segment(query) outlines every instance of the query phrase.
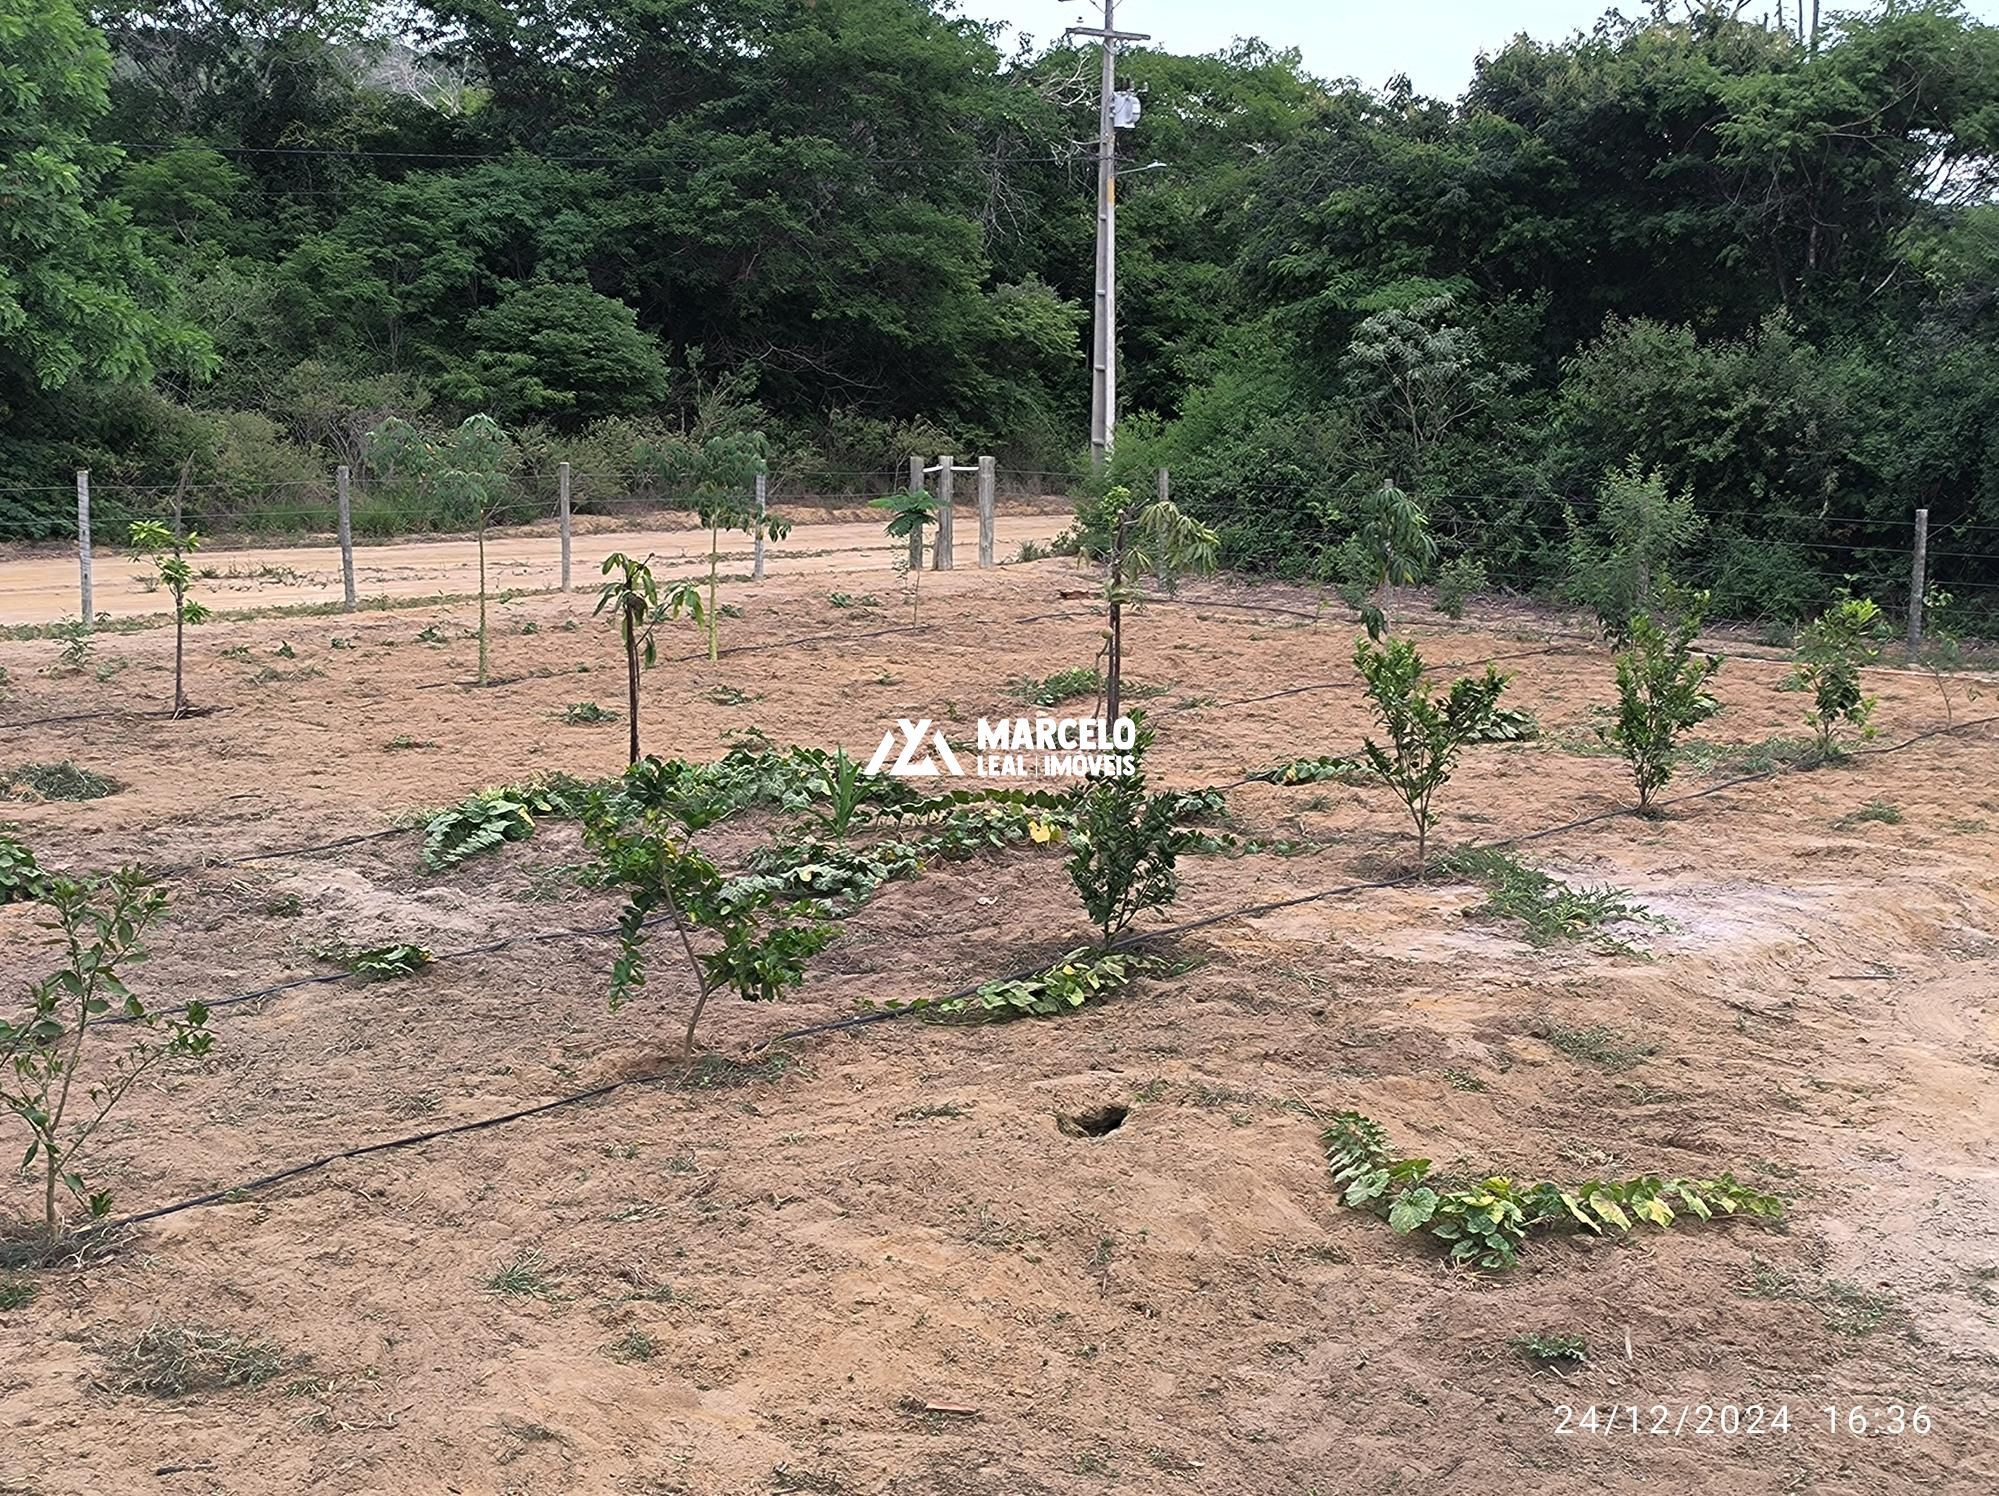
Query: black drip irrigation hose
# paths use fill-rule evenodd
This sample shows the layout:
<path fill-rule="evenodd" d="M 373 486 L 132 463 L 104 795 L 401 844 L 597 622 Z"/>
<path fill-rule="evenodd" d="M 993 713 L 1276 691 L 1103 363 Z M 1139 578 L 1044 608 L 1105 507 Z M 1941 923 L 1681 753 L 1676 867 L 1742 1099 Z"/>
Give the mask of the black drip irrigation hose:
<path fill-rule="evenodd" d="M 687 1073 L 685 1067 L 617 1080 L 515 1111 L 332 1152 L 273 1173 L 117 1219 L 100 1229 L 110 1232 L 273 1186 L 346 1160 L 416 1146 L 446 1137 L 488 1129 L 601 1098 L 630 1087 L 657 1084 Z M 1250 918 L 1327 899 L 1402 886 L 1422 880 L 1425 871 L 1419 868 L 1392 878 L 1349 884 L 1215 914 L 1114 942 L 1111 950 L 1131 948 L 1243 918 Z M 884 1022 L 922 1012 L 922 1007 L 905 1007 L 863 1013 L 823 1024 L 786 1031 L 755 1046 L 759 1051 L 775 1044 Z M 1631 807 L 1619 807 L 1477 846 L 1492 849 L 1516 846 L 1637 813 Z M 1928 740 L 1999 722 L 1999 714 L 1923 731 L 1893 745 L 1853 750 L 1854 756 L 1891 754 Z M 1751 783 L 1769 781 L 1794 770 L 1781 763 L 1761 772 L 1741 776 L 1657 803 L 1663 807 L 1703 799 Z M 930 1001 L 936 1003 L 971 995 L 985 982 L 960 988 Z M 1014 980 L 1034 973 L 1031 968 L 1010 975 Z"/>

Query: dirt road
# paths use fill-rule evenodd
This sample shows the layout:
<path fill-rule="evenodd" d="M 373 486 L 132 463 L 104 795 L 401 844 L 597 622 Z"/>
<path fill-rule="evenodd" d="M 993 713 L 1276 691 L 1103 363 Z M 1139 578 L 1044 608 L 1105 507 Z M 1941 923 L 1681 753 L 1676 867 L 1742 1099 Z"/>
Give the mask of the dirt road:
<path fill-rule="evenodd" d="M 209 552 L 197 557 L 197 594 L 211 609 L 228 610 L 337 601 L 341 595 L 338 549 L 329 543 Z M 469 537 L 356 546 L 356 581 L 359 598 L 471 595 L 477 591 L 478 549 Z M 855 576 L 863 590 L 896 588 L 890 562 L 899 551 L 876 521 L 798 524 L 787 539 L 767 548 L 767 574 L 821 573 Z M 45 624 L 80 612 L 79 573 L 75 556 L 56 549 L 0 557 L 0 624 Z M 573 543 L 572 586 L 583 591 L 595 586 L 603 557 L 615 551 L 654 556 L 660 578 L 705 575 L 707 536 L 701 529 L 661 526 L 576 533 Z M 545 533 L 509 534 L 487 540 L 487 565 L 490 590 L 554 590 L 559 584 L 559 538 L 552 529 Z M 116 549 L 99 546 L 94 571 L 94 610 L 116 619 L 166 612 L 164 594 L 143 585 L 148 569 Z M 996 558 L 1010 560 L 1027 539 L 1047 543 L 1068 521 L 1061 513 L 1002 513 L 995 522 Z M 958 568 L 976 566 L 977 519 L 961 515 L 952 552 Z M 747 572 L 752 554 L 744 536 L 724 535 L 721 568 L 724 573 Z"/>

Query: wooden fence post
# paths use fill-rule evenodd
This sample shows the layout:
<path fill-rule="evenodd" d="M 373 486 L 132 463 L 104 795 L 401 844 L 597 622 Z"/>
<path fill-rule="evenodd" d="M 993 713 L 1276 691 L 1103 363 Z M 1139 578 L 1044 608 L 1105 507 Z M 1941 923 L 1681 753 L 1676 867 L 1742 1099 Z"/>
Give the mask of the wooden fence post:
<path fill-rule="evenodd" d="M 953 516 L 953 494 L 955 474 L 955 455 L 945 454 L 938 457 L 938 491 L 937 528 L 932 559 L 932 570 L 952 569 L 954 557 Z"/>
<path fill-rule="evenodd" d="M 908 460 L 908 474 L 906 490 L 909 494 L 919 495 L 925 492 L 924 466 L 923 457 L 913 454 Z M 911 571 L 920 571 L 923 565 L 922 538 L 921 527 L 911 529 L 909 537 L 908 564 Z"/>
<path fill-rule="evenodd" d="M 978 565 L 984 569 L 994 566 L 994 550 L 996 511 L 996 465 L 994 457 L 983 454 L 978 460 L 978 480 L 977 498 L 979 522 L 979 538 Z"/>
<path fill-rule="evenodd" d="M 356 612 L 357 604 L 351 520 L 350 468 L 344 464 L 336 466 L 337 524 L 338 541 L 341 557 L 344 611 Z"/>
<path fill-rule="evenodd" d="M 571 590 L 572 533 L 571 508 L 571 464 L 563 460 L 558 465 L 558 518 L 560 545 L 560 589 L 564 594 Z"/>
<path fill-rule="evenodd" d="M 1915 512 L 1915 527 L 1911 577 L 1911 591 L 1908 615 L 1908 650 L 1912 659 L 1917 653 L 1922 639 L 1924 602 L 1926 591 L 1926 571 L 1927 537 L 1929 513 L 1928 508 L 1918 508 Z"/>
<path fill-rule="evenodd" d="M 767 474 L 760 463 L 755 479 L 756 528 L 753 545 L 753 581 L 762 581 L 765 575 L 765 528 L 767 516 Z"/>
<path fill-rule="evenodd" d="M 79 469 L 76 473 L 78 548 L 80 572 L 82 626 L 87 631 L 94 627 L 94 601 L 93 590 L 89 474 L 88 469 Z"/>

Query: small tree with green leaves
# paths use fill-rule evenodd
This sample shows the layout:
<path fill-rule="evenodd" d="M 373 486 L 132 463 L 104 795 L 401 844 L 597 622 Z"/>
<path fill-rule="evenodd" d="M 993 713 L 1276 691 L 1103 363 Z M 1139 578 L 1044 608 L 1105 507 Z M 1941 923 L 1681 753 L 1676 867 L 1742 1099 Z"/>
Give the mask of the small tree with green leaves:
<path fill-rule="evenodd" d="M 1175 824 L 1182 797 L 1172 792 L 1148 795 L 1142 759 L 1152 740 L 1152 731 L 1139 721 L 1127 774 L 1103 774 L 1086 780 L 1072 791 L 1073 823 L 1066 834 L 1071 847 L 1066 866 L 1072 882 L 1100 936 L 1100 947 L 1106 950 L 1142 910 L 1169 905 L 1178 895 L 1176 859 L 1187 837 Z"/>
<path fill-rule="evenodd" d="M 1878 605 L 1870 599 L 1847 596 L 1836 602 L 1802 630 L 1797 648 L 1798 663 L 1792 682 L 1812 693 L 1813 704 L 1805 719 L 1814 732 L 1816 752 L 1822 759 L 1839 755 L 1838 734 L 1842 726 L 1852 726 L 1865 739 L 1876 734 L 1870 721 L 1877 698 L 1864 693 L 1860 671 L 1879 658 L 1885 625 Z"/>
<path fill-rule="evenodd" d="M 135 559 L 151 564 L 157 585 L 165 588 L 173 599 L 175 626 L 173 717 L 185 716 L 187 707 L 184 685 L 184 637 L 186 625 L 200 623 L 210 616 L 208 608 L 188 595 L 194 576 L 189 557 L 199 548 L 200 538 L 196 532 L 179 533 L 158 520 L 133 521 L 129 536 Z"/>
<path fill-rule="evenodd" d="M 89 1190 L 81 1170 L 91 1142 L 110 1113 L 144 1074 L 168 1060 L 204 1055 L 211 1046 L 206 1007 L 197 1002 L 169 1015 L 152 1011 L 123 983 L 121 968 L 145 958 L 143 932 L 167 902 L 164 894 L 134 867 L 97 882 L 54 876 L 44 878 L 39 894 L 61 936 L 64 955 L 59 969 L 29 987 L 27 1012 L 11 1022 L 0 1020 L 0 1102 L 26 1125 L 31 1138 L 20 1168 L 41 1175 L 44 1237 L 52 1247 L 62 1238 L 61 1190 L 83 1201 L 92 1220 L 109 1213 L 110 1193 Z M 134 1037 L 96 1081 L 80 1080 L 96 1056 L 91 1041 L 113 1016 L 130 1024 Z"/>
<path fill-rule="evenodd" d="M 695 843 L 694 836 L 730 810 L 728 799 L 686 782 L 677 767 L 649 757 L 632 766 L 614 791 L 596 795 L 584 816 L 585 837 L 599 856 L 607 882 L 627 889 L 628 902 L 619 919 L 620 948 L 612 970 L 611 1005 L 615 1011 L 647 985 L 646 947 L 650 928 L 661 911 L 672 926 L 697 990 L 683 1037 L 683 1052 L 691 1057 L 697 1025 L 709 999 L 720 990 L 750 1001 L 773 1001 L 803 981 L 806 960 L 829 944 L 836 931 L 818 902 L 786 903 L 769 879 L 728 880 Z"/>
<path fill-rule="evenodd" d="M 1362 745 L 1370 766 L 1397 794 L 1408 809 L 1418 834 L 1418 866 L 1426 864 L 1427 832 L 1435 821 L 1431 806 L 1435 792 L 1450 778 L 1464 745 L 1478 740 L 1491 720 L 1507 678 L 1488 665 L 1484 676 L 1459 678 L 1442 698 L 1434 697 L 1425 678 L 1426 668 L 1415 646 L 1403 640 L 1379 644 L 1363 638 L 1356 641 L 1354 661 L 1364 681 L 1368 697 L 1389 741 L 1386 749 L 1368 737 Z"/>
<path fill-rule="evenodd" d="M 1114 724 L 1120 714 L 1122 667 L 1122 609 L 1140 600 L 1139 579 L 1148 573 L 1161 577 L 1213 571 L 1219 542 L 1214 530 L 1188 517 L 1168 499 L 1151 496 L 1136 499 L 1125 486 L 1110 487 L 1100 505 L 1100 522 L 1088 527 L 1079 550 L 1084 559 L 1105 562 L 1109 623 L 1105 653 L 1105 718 Z"/>
<path fill-rule="evenodd" d="M 1632 615 L 1626 631 L 1628 646 L 1615 656 L 1620 713 L 1605 737 L 1620 749 L 1634 771 L 1640 814 L 1651 814 L 1653 795 L 1673 777 L 1679 736 L 1715 715 L 1721 709 L 1709 686 L 1722 664 L 1722 657 L 1695 650 L 1709 594 L 1669 588 L 1662 595 L 1663 622 L 1647 611 Z"/>
<path fill-rule="evenodd" d="M 908 552 L 906 565 L 897 563 L 898 574 L 905 577 L 912 605 L 912 624 L 919 622 L 920 581 L 923 565 L 924 531 L 937 517 L 937 502 L 928 492 L 904 492 L 871 500 L 870 506 L 885 511 L 891 516 L 886 526 L 886 533 L 891 539 L 907 540 Z"/>
<path fill-rule="evenodd" d="M 781 540 L 790 532 L 790 521 L 758 511 L 753 498 L 755 481 L 767 458 L 768 445 L 762 431 L 735 430 L 704 436 L 697 433 L 638 445 L 636 460 L 696 513 L 709 538 L 706 622 L 711 662 L 719 656 L 717 594 L 720 536 L 723 531 L 740 531 L 752 537 Z"/>
<path fill-rule="evenodd" d="M 622 553 L 613 553 L 603 561 L 601 572 L 612 579 L 601 586 L 595 614 L 611 611 L 617 620 L 626 660 L 629 728 L 629 763 L 636 764 L 640 758 L 639 695 L 641 665 L 648 669 L 657 661 L 656 624 L 688 614 L 697 626 L 703 622 L 704 610 L 698 587 L 685 581 L 671 583 L 662 591 L 647 561 L 638 561 Z"/>
<path fill-rule="evenodd" d="M 504 471 L 510 449 L 509 439 L 498 423 L 485 414 L 474 414 L 448 434 L 428 435 L 401 418 L 391 418 L 369 434 L 366 446 L 369 464 L 386 477 L 407 476 L 447 511 L 468 512 L 475 517 L 478 567 L 478 639 L 477 684 L 484 686 L 488 678 L 488 617 L 486 543 L 487 526 L 497 518 L 504 501 L 507 481 Z"/>
<path fill-rule="evenodd" d="M 1575 601 L 1590 606 L 1611 635 L 1620 639 L 1630 619 L 1648 609 L 1654 591 L 1668 580 L 1671 565 L 1701 534 L 1706 524 L 1695 511 L 1692 491 L 1671 492 L 1662 470 L 1647 471 L 1635 455 L 1621 468 L 1607 468 L 1599 492 L 1596 527 L 1585 526 L 1571 508 L 1564 511 L 1568 535 L 1568 593 Z"/>
<path fill-rule="evenodd" d="M 1387 630 L 1387 620 L 1378 598 L 1384 590 L 1419 582 L 1434 563 L 1439 549 L 1429 529 L 1428 516 L 1414 498 L 1387 481 L 1361 501 L 1354 514 L 1355 532 L 1333 552 L 1343 600 L 1356 609 L 1369 637 L 1378 641 Z"/>

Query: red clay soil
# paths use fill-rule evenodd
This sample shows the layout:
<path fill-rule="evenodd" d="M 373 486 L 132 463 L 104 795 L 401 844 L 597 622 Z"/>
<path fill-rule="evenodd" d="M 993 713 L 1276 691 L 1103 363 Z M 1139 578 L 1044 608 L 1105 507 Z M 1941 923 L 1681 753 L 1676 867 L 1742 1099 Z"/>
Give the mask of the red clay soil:
<path fill-rule="evenodd" d="M 1217 921 L 1170 944 L 1187 969 L 1060 1020 L 969 1029 L 890 1021 L 760 1049 L 772 1035 L 1049 960 L 1086 934 L 1057 848 L 1013 849 L 881 888 L 781 1006 L 713 1005 L 696 1073 L 672 1063 L 688 985 L 664 956 L 642 1001 L 608 1012 L 606 938 L 525 943 L 370 986 L 331 982 L 216 1011 L 213 1056 L 148 1079 L 113 1118 L 94 1169 L 122 1212 L 167 1205 L 345 1147 L 498 1114 L 662 1069 L 672 1077 L 507 1125 L 339 1164 L 120 1232 L 80 1262 L 21 1270 L 0 1314 L 0 1492 L 69 1492 L 1168 1493 L 1982 1493 L 1999 1489 L 1999 775 L 1987 726 L 1683 799 L 1657 822 L 1615 814 L 1521 850 L 1569 882 L 1622 886 L 1656 918 L 1544 948 L 1478 911 L 1481 889 L 1443 878 Z M 409 832 L 312 854 L 254 856 L 367 832 L 490 783 L 621 768 L 625 725 L 564 726 L 565 705 L 624 706 L 612 635 L 581 597 L 537 596 L 497 610 L 492 686 L 471 688 L 470 607 L 212 624 L 191 635 L 190 694 L 213 714 L 165 721 L 171 633 L 102 636 L 88 670 L 57 674 L 57 641 L 1 643 L 0 767 L 70 759 L 123 785 L 106 799 L 4 807 L 48 866 L 185 865 L 135 987 L 155 1000 L 224 995 L 332 969 L 315 951 L 409 939 L 443 952 L 611 919 L 616 898 L 578 886 L 573 825 L 428 876 Z M 1067 561 L 927 577 L 915 631 L 886 569 L 838 584 L 879 604 L 832 607 L 825 576 L 730 586 L 720 662 L 674 630 L 644 688 L 648 749 L 708 759 L 744 730 L 866 754 L 898 716 L 969 722 L 1019 709 L 1009 682 L 1092 663 L 1101 627 Z M 1127 631 L 1164 781 L 1192 788 L 1298 755 L 1352 751 L 1369 726 L 1351 665 L 1352 622 L 1187 602 L 1141 608 Z M 1734 1173 L 1789 1202 L 1786 1219 L 1533 1240 L 1511 1273 L 1466 1272 L 1335 1196 L 1318 1141 L 1325 1117 L 1348 1108 L 1450 1171 L 1545 1178 Z M 1611 688 L 1607 655 L 1522 612 L 1452 625 L 1412 599 L 1403 624 L 1443 673 L 1498 655 L 1545 737 L 1473 750 L 1439 798 L 1438 845 L 1514 836 L 1627 806 L 1623 763 L 1588 747 Z M 1233 788 L 1229 830 L 1291 851 L 1188 856 L 1171 924 L 1406 872 L 1413 847 L 1402 812 L 1379 786 Z M 1739 655 L 1724 668 L 1713 743 L 1803 734 L 1782 664 Z M 250 1384 L 147 1392 L 132 1353 L 193 1328 L 233 1337 L 210 1367 Z M 1934 681 L 1888 670 L 1872 676 L 1884 749 L 1944 722 Z M 47 969 L 48 939 L 19 905 L 0 910 L 0 953 L 24 976 Z M 1109 1103 L 1128 1110 L 1104 1136 L 1073 1136 L 1057 1119 Z M 1588 1408 L 1638 1409 L 1639 1431 L 1578 1432 Z M 1523 1341 L 1582 1338 L 1582 1361 L 1539 1363 Z M 1691 797 L 1728 777 L 1686 768 L 1667 794 Z M 1297 605 L 1295 595 L 1212 589 L 1218 600 Z M 0 1213 L 35 1209 L 25 1179 L 0 1194 Z"/>

